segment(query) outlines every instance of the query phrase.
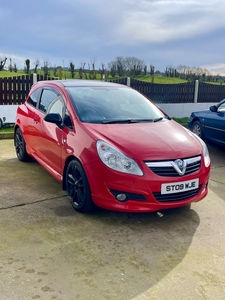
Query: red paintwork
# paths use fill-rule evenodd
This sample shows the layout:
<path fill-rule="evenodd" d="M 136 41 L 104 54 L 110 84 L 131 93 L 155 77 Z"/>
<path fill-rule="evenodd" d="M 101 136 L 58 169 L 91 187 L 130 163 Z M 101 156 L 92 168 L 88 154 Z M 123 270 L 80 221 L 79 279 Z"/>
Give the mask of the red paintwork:
<path fill-rule="evenodd" d="M 74 130 L 71 131 L 66 128 L 61 129 L 54 124 L 45 122 L 43 119 L 44 114 L 25 103 L 19 106 L 17 113 L 16 126 L 20 127 L 27 145 L 27 152 L 32 156 L 59 181 L 63 182 L 63 174 L 67 159 L 71 156 L 76 157 L 82 164 L 86 173 L 90 186 L 93 200 L 95 204 L 104 208 L 121 211 L 134 212 L 147 212 L 182 206 L 192 202 L 196 202 L 204 198 L 207 194 L 208 190 L 207 185 L 209 179 L 210 167 L 205 168 L 201 145 L 189 131 L 174 121 L 166 120 L 162 122 L 154 123 L 112 124 L 90 124 L 80 122 L 70 102 L 69 97 L 60 83 L 54 82 L 47 82 L 48 86 L 50 85 L 56 88 L 61 93 L 74 122 Z M 102 163 L 97 153 L 96 147 L 96 143 L 99 139 L 107 142 L 111 144 L 128 156 L 134 159 L 142 170 L 144 174 L 143 176 L 138 176 L 121 173 L 110 169 Z M 201 154 L 202 158 L 202 165 L 201 169 L 193 174 L 187 176 L 171 177 L 162 177 L 155 174 L 148 168 L 144 162 L 146 160 L 171 160 L 199 155 Z M 197 196 L 183 201 L 166 203 L 159 203 L 154 197 L 152 192 L 160 192 L 162 183 L 170 183 L 194 179 L 199 177 L 199 183 L 202 187 Z M 134 193 L 141 194 L 146 197 L 146 201 L 138 201 L 130 200 L 124 203 L 118 202 L 115 198 L 109 191 L 109 189 L 119 190 Z M 37 87 L 46 84 L 46 82 L 40 82 L 31 89 L 31 91 Z M 65 144 L 62 140 L 66 140 Z"/>

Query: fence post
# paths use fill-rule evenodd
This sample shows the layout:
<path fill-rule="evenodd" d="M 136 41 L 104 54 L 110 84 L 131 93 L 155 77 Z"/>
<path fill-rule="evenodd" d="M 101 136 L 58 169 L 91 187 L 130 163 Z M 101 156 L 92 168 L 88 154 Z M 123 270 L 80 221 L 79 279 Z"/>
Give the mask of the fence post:
<path fill-rule="evenodd" d="M 194 97 L 194 103 L 197 103 L 198 101 L 198 96 L 199 82 L 197 79 L 195 82 Z"/>
<path fill-rule="evenodd" d="M 130 77 L 127 77 L 127 86 L 130 87 Z"/>
<path fill-rule="evenodd" d="M 33 73 L 33 84 L 37 82 L 37 74 Z"/>

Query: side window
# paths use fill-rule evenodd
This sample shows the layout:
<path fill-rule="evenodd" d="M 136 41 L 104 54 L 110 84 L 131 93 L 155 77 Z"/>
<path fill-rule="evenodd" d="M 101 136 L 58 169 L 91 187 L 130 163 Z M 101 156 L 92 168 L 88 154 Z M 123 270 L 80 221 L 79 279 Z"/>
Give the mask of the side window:
<path fill-rule="evenodd" d="M 61 97 L 62 96 L 57 96 L 50 104 L 47 110 L 47 113 L 58 113 L 62 118 L 63 114 L 63 101 Z"/>
<path fill-rule="evenodd" d="M 223 103 L 219 106 L 217 111 L 220 112 L 221 112 L 225 113 L 225 102 Z"/>
<path fill-rule="evenodd" d="M 35 107 L 37 106 L 37 102 L 38 102 L 40 96 L 41 88 L 36 89 L 34 92 L 32 92 L 27 100 L 27 104 L 28 102 L 31 106 Z"/>
<path fill-rule="evenodd" d="M 50 104 L 54 102 L 58 96 L 58 92 L 56 90 L 50 89 L 45 89 L 42 91 L 41 100 L 40 98 L 39 108 L 42 112 L 46 113 L 48 108 L 49 108 Z"/>

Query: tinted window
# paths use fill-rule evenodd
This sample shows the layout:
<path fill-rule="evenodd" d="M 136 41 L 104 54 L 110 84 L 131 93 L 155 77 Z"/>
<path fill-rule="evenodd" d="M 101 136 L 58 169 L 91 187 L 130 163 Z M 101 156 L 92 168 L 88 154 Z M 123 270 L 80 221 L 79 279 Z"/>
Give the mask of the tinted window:
<path fill-rule="evenodd" d="M 28 103 L 33 106 L 36 107 L 38 101 L 40 96 L 41 89 L 39 88 L 37 89 L 33 92 L 32 92 L 27 100 L 27 104 Z"/>
<path fill-rule="evenodd" d="M 50 104 L 54 102 L 58 96 L 58 95 L 57 91 L 56 91 L 52 89 L 44 89 L 42 93 L 41 98 L 39 105 L 39 109 L 45 113 L 46 113 L 48 108 L 50 105 Z"/>

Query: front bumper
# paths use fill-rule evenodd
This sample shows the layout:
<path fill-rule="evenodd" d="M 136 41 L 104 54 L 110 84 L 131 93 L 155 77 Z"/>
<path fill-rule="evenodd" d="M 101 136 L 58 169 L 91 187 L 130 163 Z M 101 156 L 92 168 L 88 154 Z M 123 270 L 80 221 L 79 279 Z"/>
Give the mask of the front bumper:
<path fill-rule="evenodd" d="M 92 198 L 95 204 L 100 207 L 112 210 L 128 212 L 150 212 L 184 206 L 190 203 L 199 201 L 206 197 L 208 190 L 208 185 L 210 170 L 210 165 L 207 169 L 203 164 L 198 171 L 188 176 L 170 177 L 159 176 L 155 174 L 145 165 L 143 166 L 144 170 L 144 176 L 137 176 L 125 174 L 111 170 L 102 164 L 99 164 L 94 166 L 89 165 L 87 172 L 88 178 L 92 193 Z M 193 180 L 197 178 L 199 179 L 199 187 L 189 192 L 161 195 L 161 185 L 165 183 L 171 183 L 178 184 L 189 180 Z M 122 201 L 117 199 L 119 194 L 124 194 L 127 196 Z M 96 170 L 95 174 L 92 170 Z"/>

